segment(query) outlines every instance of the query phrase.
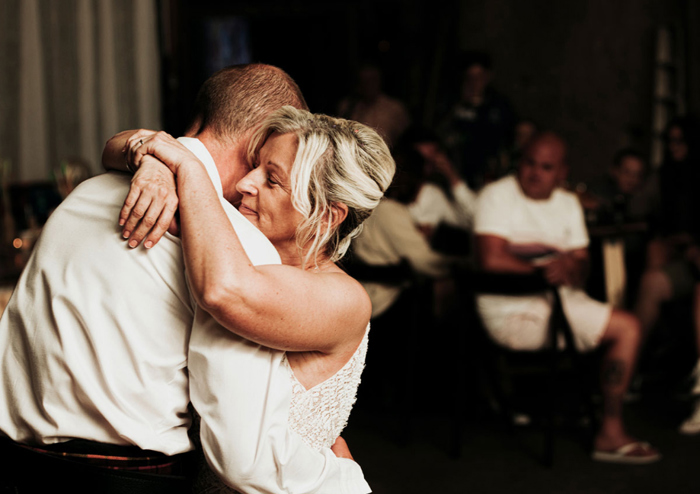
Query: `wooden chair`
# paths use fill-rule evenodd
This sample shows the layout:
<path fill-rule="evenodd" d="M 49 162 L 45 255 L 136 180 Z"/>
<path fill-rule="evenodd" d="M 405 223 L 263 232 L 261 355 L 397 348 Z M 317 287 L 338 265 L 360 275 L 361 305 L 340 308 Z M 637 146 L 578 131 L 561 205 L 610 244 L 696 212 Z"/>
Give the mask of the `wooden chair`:
<path fill-rule="evenodd" d="M 488 401 L 500 412 L 506 421 L 509 431 L 513 431 L 514 406 L 512 389 L 512 378 L 521 368 L 544 378 L 544 389 L 541 418 L 543 424 L 544 444 L 542 462 L 547 468 L 552 466 L 554 457 L 555 423 L 562 395 L 558 385 L 565 373 L 572 383 L 572 389 L 579 390 L 580 400 L 590 424 L 594 423 L 591 380 L 586 378 L 592 376 L 588 358 L 577 351 L 570 328 L 562 308 L 558 290 L 547 283 L 542 274 L 526 275 L 496 274 L 475 272 L 471 284 L 473 299 L 479 294 L 489 294 L 522 296 L 549 291 L 553 297 L 553 307 L 549 322 L 548 342 L 545 348 L 534 351 L 519 351 L 506 348 L 493 341 L 484 327 L 475 308 L 473 339 L 474 350 L 473 355 L 477 362 L 477 371 Z"/>

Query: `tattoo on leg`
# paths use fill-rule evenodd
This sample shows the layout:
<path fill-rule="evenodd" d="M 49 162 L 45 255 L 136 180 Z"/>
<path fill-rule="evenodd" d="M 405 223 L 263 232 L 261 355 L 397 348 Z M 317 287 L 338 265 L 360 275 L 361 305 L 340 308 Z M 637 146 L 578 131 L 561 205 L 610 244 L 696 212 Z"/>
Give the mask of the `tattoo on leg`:
<path fill-rule="evenodd" d="M 602 380 L 604 386 L 618 386 L 622 383 L 626 368 L 625 363 L 621 360 L 610 360 L 612 361 L 605 362 L 602 371 Z"/>

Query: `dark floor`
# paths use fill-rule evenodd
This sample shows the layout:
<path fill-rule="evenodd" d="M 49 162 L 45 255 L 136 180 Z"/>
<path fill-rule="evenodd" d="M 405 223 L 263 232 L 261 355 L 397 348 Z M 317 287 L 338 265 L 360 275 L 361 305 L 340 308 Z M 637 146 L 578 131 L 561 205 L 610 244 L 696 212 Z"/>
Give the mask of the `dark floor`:
<path fill-rule="evenodd" d="M 558 430 L 553 468 L 546 468 L 538 461 L 541 457 L 541 433 L 534 427 L 517 428 L 514 435 L 509 435 L 503 421 L 487 411 L 468 414 L 461 421 L 463 428 L 460 457 L 456 460 L 449 455 L 453 433 L 454 420 L 445 412 L 421 412 L 412 420 L 411 437 L 401 434 L 409 443 L 401 446 L 397 439 L 398 421 L 392 416 L 380 416 L 361 409 L 354 414 L 344 435 L 356 460 L 360 463 L 375 494 L 476 493 L 555 493 L 578 494 L 609 493 L 700 493 L 700 436 L 689 437 L 677 434 L 677 426 L 691 408 L 688 400 L 658 394 L 650 396 L 644 395 L 641 400 L 627 405 L 625 412 L 630 433 L 650 442 L 662 452 L 664 457 L 660 462 L 644 466 L 615 465 L 591 461 L 586 439 L 586 428 Z"/>

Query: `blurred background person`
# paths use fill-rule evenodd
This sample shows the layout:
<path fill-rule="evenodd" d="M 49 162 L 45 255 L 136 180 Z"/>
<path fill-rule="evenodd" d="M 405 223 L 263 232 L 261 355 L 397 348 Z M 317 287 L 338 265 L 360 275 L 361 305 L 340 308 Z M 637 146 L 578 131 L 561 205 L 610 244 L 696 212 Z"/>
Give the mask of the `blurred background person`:
<path fill-rule="evenodd" d="M 605 260 L 601 256 L 606 242 L 613 241 L 622 247 L 621 259 L 624 264 L 624 292 L 622 304 L 633 304 L 638 291 L 641 275 L 645 268 L 649 234 L 648 227 L 654 210 L 658 205 L 658 198 L 655 192 L 646 186 L 647 164 L 641 153 L 632 148 L 624 148 L 615 153 L 610 167 L 606 173 L 592 180 L 585 190 L 577 190 L 585 212 L 592 239 L 593 264 L 596 268 L 592 273 L 588 289 L 601 294 L 605 292 L 604 281 Z M 610 231 L 608 227 L 616 227 L 613 233 L 602 235 L 598 232 Z M 597 282 L 599 286 L 592 286 Z"/>
<path fill-rule="evenodd" d="M 516 120 L 513 108 L 509 101 L 492 86 L 493 76 L 491 58 L 486 53 L 472 52 L 463 55 L 461 62 L 462 71 L 459 98 L 440 125 L 440 131 L 459 171 L 473 190 L 477 190 L 496 175 L 501 167 L 502 153 L 507 150 L 512 140 L 514 124 Z"/>
<path fill-rule="evenodd" d="M 340 117 L 363 123 L 377 130 L 387 143 L 391 147 L 410 123 L 410 117 L 404 103 L 383 93 L 381 69 L 377 66 L 372 64 L 365 64 L 358 70 L 357 81 L 354 93 L 341 101 L 337 110 Z"/>
<path fill-rule="evenodd" d="M 657 323 L 662 305 L 666 302 L 691 297 L 696 280 L 697 267 L 700 262 L 700 217 L 698 213 L 699 200 L 698 187 L 700 183 L 700 170 L 698 160 L 698 121 L 690 116 L 672 120 L 666 131 L 664 160 L 656 177 L 660 203 L 653 226 L 654 236 L 649 245 L 647 257 L 647 267 L 642 277 L 635 311 L 642 324 L 643 331 L 646 337 Z"/>
<path fill-rule="evenodd" d="M 470 235 L 476 201 L 476 196 L 463 179 L 451 161 L 436 133 L 426 128 L 418 127 L 410 127 L 401 139 L 401 153 L 411 149 L 417 151 L 424 160 L 423 179 L 415 198 L 408 206 L 410 212 L 415 222 L 434 248 L 455 255 L 466 255 L 469 249 Z"/>
<path fill-rule="evenodd" d="M 432 249 L 412 218 L 408 206 L 415 198 L 424 180 L 424 158 L 416 151 L 409 148 L 395 154 L 397 170 L 393 183 L 385 197 L 364 224 L 362 232 L 352 243 L 353 260 L 347 271 L 363 284 L 372 301 L 371 337 L 372 352 L 368 352 L 366 368 L 360 390 L 360 406 L 370 407 L 374 410 L 391 410 L 403 416 L 410 411 L 410 390 L 414 386 L 412 370 L 414 366 L 412 355 L 416 352 L 415 343 L 423 326 L 432 327 L 436 308 L 446 305 L 443 301 L 434 301 L 433 284 L 449 280 L 452 259 Z M 430 357 L 424 354 L 421 359 Z"/>
<path fill-rule="evenodd" d="M 483 271 L 493 273 L 532 274 L 540 269 L 548 282 L 557 288 L 577 349 L 583 352 L 602 347 L 603 351 L 600 367 L 600 386 L 604 410 L 602 419 L 593 441 L 593 460 L 618 463 L 650 463 L 660 459 L 660 454 L 647 443 L 636 440 L 626 432 L 622 412 L 624 395 L 631 380 L 639 351 L 640 333 L 639 323 L 633 315 L 592 299 L 582 289 L 589 260 L 588 249 L 589 240 L 580 203 L 575 195 L 560 188 L 568 172 L 566 143 L 555 133 L 543 133 L 532 139 L 525 149 L 516 175 L 505 177 L 485 187 L 479 195 L 475 226 L 478 265 Z M 547 344 L 547 331 L 553 300 L 546 293 L 523 296 L 482 294 L 477 297 L 477 308 L 485 327 L 494 340 L 505 347 L 517 350 L 536 350 Z"/>

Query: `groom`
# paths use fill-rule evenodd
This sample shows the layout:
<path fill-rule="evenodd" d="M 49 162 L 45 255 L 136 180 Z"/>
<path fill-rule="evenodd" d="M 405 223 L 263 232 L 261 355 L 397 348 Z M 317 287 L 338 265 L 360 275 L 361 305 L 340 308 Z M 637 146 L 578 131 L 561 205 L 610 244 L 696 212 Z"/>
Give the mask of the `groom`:
<path fill-rule="evenodd" d="M 287 414 L 291 394 L 288 371 L 282 366 L 282 354 L 246 341 L 225 330 L 195 304 L 188 292 L 180 241 L 169 234 L 149 250 L 131 250 L 119 237 L 118 214 L 129 187 L 128 177 L 110 172 L 83 183 L 59 206 L 48 221 L 0 322 L 0 443 L 5 458 L 12 458 L 4 482 L 24 493 L 55 486 L 76 492 L 188 492 L 182 458 L 194 448 L 187 434 L 191 421 L 188 406 L 190 399 L 201 417 L 201 442 L 209 465 L 228 485 L 243 492 L 369 493 L 359 466 L 350 459 L 338 458 L 329 450 L 313 451 L 288 429 Z M 251 261 L 258 264 L 280 263 L 278 254 L 264 237 L 227 202 L 236 200 L 235 183 L 247 172 L 246 149 L 251 130 L 271 112 L 284 105 L 306 108 L 297 84 L 284 72 L 274 67 L 256 64 L 226 68 L 206 81 L 197 99 L 197 117 L 183 142 L 204 163 Z"/>

